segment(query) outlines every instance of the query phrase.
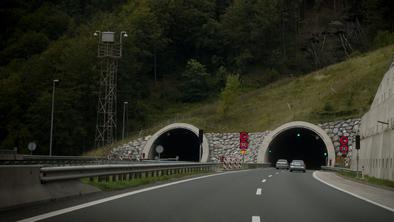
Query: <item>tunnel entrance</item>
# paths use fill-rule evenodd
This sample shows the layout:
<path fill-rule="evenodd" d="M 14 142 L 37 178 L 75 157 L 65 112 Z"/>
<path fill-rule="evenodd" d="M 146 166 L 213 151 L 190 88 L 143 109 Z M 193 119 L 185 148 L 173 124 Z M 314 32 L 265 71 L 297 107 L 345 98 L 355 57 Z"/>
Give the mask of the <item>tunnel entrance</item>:
<path fill-rule="evenodd" d="M 296 159 L 303 160 L 305 164 L 308 169 L 319 169 L 321 165 L 326 165 L 327 157 L 327 149 L 321 137 L 311 130 L 303 128 L 293 128 L 282 132 L 273 139 L 268 148 L 268 159 L 271 164 L 274 165 L 278 159 L 286 159 L 290 162 Z"/>
<path fill-rule="evenodd" d="M 153 144 L 153 149 L 151 150 L 152 154 L 151 158 L 156 158 L 159 154 L 155 151 L 155 147 L 159 145 L 163 146 L 164 150 L 160 155 L 160 158 L 164 159 L 169 158 L 174 158 L 178 157 L 180 161 L 199 161 L 199 139 L 197 135 L 193 132 L 186 129 L 179 128 L 171 130 L 164 133 L 157 138 Z"/>
<path fill-rule="evenodd" d="M 289 162 L 295 159 L 303 159 L 308 169 L 313 169 L 320 168 L 320 166 L 335 166 L 335 150 L 331 139 L 325 131 L 317 125 L 302 121 L 293 121 L 282 125 L 272 131 L 265 137 L 261 146 L 260 146 L 257 158 L 258 163 L 275 164 L 278 159 L 287 159 Z"/>
<path fill-rule="evenodd" d="M 161 158 L 174 158 L 178 157 L 180 161 L 199 161 L 199 145 L 200 143 L 198 135 L 199 135 L 199 128 L 189 124 L 185 123 L 173 123 L 161 129 L 151 136 L 150 136 L 145 145 L 142 152 L 144 157 L 148 159 L 153 159 L 158 155 L 154 148 L 159 145 L 163 146 L 164 150 L 160 157 Z M 209 144 L 206 136 L 204 134 L 203 137 L 200 162 L 207 162 L 209 157 Z"/>

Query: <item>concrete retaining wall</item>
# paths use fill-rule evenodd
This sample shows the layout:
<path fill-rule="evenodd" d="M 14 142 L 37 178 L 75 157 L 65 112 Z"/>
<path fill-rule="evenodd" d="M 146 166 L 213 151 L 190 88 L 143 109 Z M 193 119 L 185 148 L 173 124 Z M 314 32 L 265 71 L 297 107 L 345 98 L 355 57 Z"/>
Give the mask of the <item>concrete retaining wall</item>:
<path fill-rule="evenodd" d="M 0 166 L 0 209 L 5 209 L 23 205 L 31 204 L 35 202 L 47 201 L 64 197 L 79 195 L 98 191 L 100 190 L 89 185 L 83 184 L 78 181 L 69 181 L 41 184 L 40 177 L 40 170 L 41 166 L 35 165 L 13 166 Z"/>
<path fill-rule="evenodd" d="M 390 180 L 394 180 L 394 62 L 391 67 L 384 77 L 377 91 L 376 95 L 369 111 L 362 117 L 360 130 L 361 138 L 361 148 L 359 152 L 359 162 L 361 167 L 364 167 L 364 173 L 370 176 Z M 352 168 L 355 169 L 356 165 L 356 158 L 352 158 Z"/>

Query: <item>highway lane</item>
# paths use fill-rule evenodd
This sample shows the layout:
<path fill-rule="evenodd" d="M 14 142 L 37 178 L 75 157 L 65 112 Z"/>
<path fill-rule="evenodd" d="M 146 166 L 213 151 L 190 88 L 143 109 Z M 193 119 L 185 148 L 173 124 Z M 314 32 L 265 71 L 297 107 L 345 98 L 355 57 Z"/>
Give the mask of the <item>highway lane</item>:
<path fill-rule="evenodd" d="M 252 221 L 269 222 L 294 221 L 393 221 L 394 213 L 334 189 L 312 178 L 312 170 L 305 173 L 291 173 L 270 168 L 246 171 L 210 177 L 191 181 L 148 191 L 106 202 L 49 218 L 43 221 L 133 221 L 142 222 L 165 221 L 191 221 L 210 221 L 214 222 L 223 221 L 229 222 Z"/>

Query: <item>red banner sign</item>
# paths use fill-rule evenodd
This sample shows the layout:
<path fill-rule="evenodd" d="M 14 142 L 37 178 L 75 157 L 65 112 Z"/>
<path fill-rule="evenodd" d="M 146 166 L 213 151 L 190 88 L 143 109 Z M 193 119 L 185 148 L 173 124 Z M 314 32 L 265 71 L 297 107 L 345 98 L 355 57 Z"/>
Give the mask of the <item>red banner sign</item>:
<path fill-rule="evenodd" d="M 343 135 L 340 139 L 340 145 L 341 143 L 340 149 L 340 153 L 341 151 L 342 155 L 346 155 L 349 149 L 348 146 L 348 137 L 344 136 Z"/>
<path fill-rule="evenodd" d="M 241 132 L 240 135 L 240 148 L 241 150 L 248 149 L 249 140 L 249 136 L 247 132 Z"/>

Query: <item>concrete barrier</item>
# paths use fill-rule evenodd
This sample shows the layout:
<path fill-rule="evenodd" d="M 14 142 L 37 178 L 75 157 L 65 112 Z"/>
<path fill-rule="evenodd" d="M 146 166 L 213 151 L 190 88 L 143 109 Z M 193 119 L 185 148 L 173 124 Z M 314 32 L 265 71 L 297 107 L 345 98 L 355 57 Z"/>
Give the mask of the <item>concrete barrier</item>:
<path fill-rule="evenodd" d="M 65 181 L 57 183 L 47 184 L 42 184 L 40 178 L 40 170 L 42 166 L 38 165 L 28 165 L 18 166 L 0 166 L 0 209 L 2 210 L 18 206 L 31 204 L 35 202 L 46 201 L 71 196 L 79 195 L 99 191 L 98 189 L 89 185 L 83 184 L 78 181 Z"/>

